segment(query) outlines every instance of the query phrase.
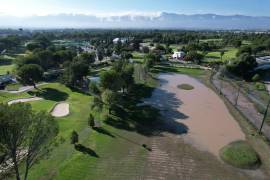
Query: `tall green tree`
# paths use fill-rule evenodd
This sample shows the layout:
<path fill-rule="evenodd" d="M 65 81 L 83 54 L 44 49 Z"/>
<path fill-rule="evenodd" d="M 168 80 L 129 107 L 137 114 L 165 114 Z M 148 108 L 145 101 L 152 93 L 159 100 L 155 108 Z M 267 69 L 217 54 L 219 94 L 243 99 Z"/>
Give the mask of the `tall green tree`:
<path fill-rule="evenodd" d="M 79 60 L 77 61 L 75 60 L 70 63 L 69 62 L 65 68 L 65 69 L 62 80 L 65 85 L 73 87 L 82 87 L 84 78 L 88 75 L 89 71 L 89 66 L 83 61 Z"/>
<path fill-rule="evenodd" d="M 230 61 L 226 66 L 227 70 L 232 73 L 243 78 L 247 78 L 249 74 L 250 74 L 253 69 L 257 67 L 257 63 L 255 58 L 249 54 L 247 53 L 245 53 L 236 59 Z"/>
<path fill-rule="evenodd" d="M 35 89 L 36 87 L 36 83 L 40 82 L 42 80 L 43 76 L 43 70 L 39 65 L 33 64 L 26 64 L 19 68 L 17 71 L 18 80 L 22 83 L 28 85 L 33 85 Z"/>
<path fill-rule="evenodd" d="M 122 82 L 118 72 L 114 70 L 108 70 L 110 71 L 102 72 L 100 75 L 100 85 L 102 89 L 108 89 L 113 91 L 117 91 L 121 89 L 122 85 Z"/>
<path fill-rule="evenodd" d="M 24 180 L 26 180 L 28 176 L 28 171 L 32 166 L 39 158 L 47 153 L 48 147 L 50 143 L 57 134 L 58 132 L 58 125 L 51 116 L 44 112 L 34 112 L 29 104 L 18 103 L 9 106 L 4 104 L 0 104 L 0 144 L 4 152 L 10 156 L 14 165 L 13 168 L 15 172 L 17 180 L 21 179 L 19 168 L 19 163 L 25 162 Z M 25 157 L 23 161 L 21 156 Z"/>
<path fill-rule="evenodd" d="M 113 108 L 114 108 L 117 103 L 117 93 L 107 89 L 105 90 L 104 90 L 101 96 L 102 97 L 102 101 L 107 107 L 109 111 L 109 113 L 110 115 Z"/>

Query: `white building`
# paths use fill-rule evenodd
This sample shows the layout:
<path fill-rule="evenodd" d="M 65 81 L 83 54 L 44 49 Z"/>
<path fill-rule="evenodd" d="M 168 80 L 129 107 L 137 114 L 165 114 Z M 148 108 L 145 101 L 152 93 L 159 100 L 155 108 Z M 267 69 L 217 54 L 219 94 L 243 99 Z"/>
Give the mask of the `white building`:
<path fill-rule="evenodd" d="M 122 44 L 127 42 L 129 40 L 126 38 L 115 38 L 114 40 L 113 38 L 113 43 L 116 44 L 119 42 L 123 43 Z"/>
<path fill-rule="evenodd" d="M 183 59 L 185 57 L 185 53 L 181 51 L 177 52 L 174 52 L 174 54 L 172 56 L 173 59 Z"/>

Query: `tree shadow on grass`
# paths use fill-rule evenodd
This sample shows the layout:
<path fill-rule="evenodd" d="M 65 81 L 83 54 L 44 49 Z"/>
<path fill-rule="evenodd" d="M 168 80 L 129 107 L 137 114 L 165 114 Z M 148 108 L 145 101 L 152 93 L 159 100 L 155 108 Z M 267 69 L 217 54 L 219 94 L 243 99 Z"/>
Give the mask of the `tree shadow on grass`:
<path fill-rule="evenodd" d="M 87 154 L 93 157 L 99 158 L 99 156 L 96 152 L 91 149 L 80 144 L 76 144 L 75 147 L 76 150 L 85 154 Z"/>
<path fill-rule="evenodd" d="M 151 98 L 145 99 L 143 103 L 138 104 L 139 100 L 137 99 L 134 100 L 134 97 L 125 97 L 124 102 L 122 107 L 118 106 L 113 111 L 112 115 L 108 116 L 105 123 L 116 128 L 131 131 L 135 131 L 143 135 L 148 136 L 152 136 L 163 132 L 167 132 L 175 134 L 184 134 L 188 132 L 188 127 L 179 121 L 189 118 L 184 114 L 179 111 L 179 107 L 183 104 L 174 94 L 162 89 L 158 88 L 155 89 Z M 142 86 L 141 89 L 139 91 L 143 90 Z M 138 96 L 135 98 L 139 98 Z"/>
<path fill-rule="evenodd" d="M 45 88 L 40 91 L 29 91 L 28 94 L 44 98 L 44 99 L 48 100 L 57 101 L 55 102 L 63 101 L 68 100 L 66 99 L 70 96 L 67 93 L 60 91 L 56 89 L 50 88 Z"/>
<path fill-rule="evenodd" d="M 208 55 L 208 56 L 205 57 L 207 58 L 212 59 L 216 59 L 214 60 L 218 59 L 222 59 L 220 57 Z"/>
<path fill-rule="evenodd" d="M 95 127 L 92 129 L 99 133 L 109 136 L 113 138 L 115 138 L 115 136 L 111 133 L 109 133 L 111 132 L 105 129 L 106 128 L 99 127 Z"/>

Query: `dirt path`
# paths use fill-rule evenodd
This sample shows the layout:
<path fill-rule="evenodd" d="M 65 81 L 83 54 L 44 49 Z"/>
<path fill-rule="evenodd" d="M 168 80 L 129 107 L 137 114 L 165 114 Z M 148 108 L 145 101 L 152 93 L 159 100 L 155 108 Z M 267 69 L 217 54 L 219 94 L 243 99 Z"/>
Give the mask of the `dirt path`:
<path fill-rule="evenodd" d="M 53 115 L 51 116 L 58 117 L 64 117 L 68 115 L 69 115 L 69 104 L 64 102 L 65 103 L 60 103 L 56 104 L 51 113 Z"/>
<path fill-rule="evenodd" d="M 20 103 L 29 102 L 43 100 L 43 98 L 35 97 L 32 97 L 28 98 L 24 98 L 12 100 L 8 102 L 8 106 L 9 105 L 17 103 Z"/>

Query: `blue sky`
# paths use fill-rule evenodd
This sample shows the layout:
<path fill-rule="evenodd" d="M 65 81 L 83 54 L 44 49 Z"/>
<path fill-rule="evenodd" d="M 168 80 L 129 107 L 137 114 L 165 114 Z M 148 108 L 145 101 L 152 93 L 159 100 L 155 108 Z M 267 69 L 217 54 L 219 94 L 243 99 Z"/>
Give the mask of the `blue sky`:
<path fill-rule="evenodd" d="M 207 13 L 226 14 L 224 15 L 233 14 L 238 14 L 258 16 L 270 16 L 270 0 L 0 0 L 0 14 L 6 14 L 20 16 L 30 15 L 34 14 L 41 15 L 49 14 L 68 13 L 95 14 L 103 14 L 105 15 L 110 14 L 133 13 L 141 13 L 150 14 L 160 12 L 173 12 L 185 14 Z"/>

